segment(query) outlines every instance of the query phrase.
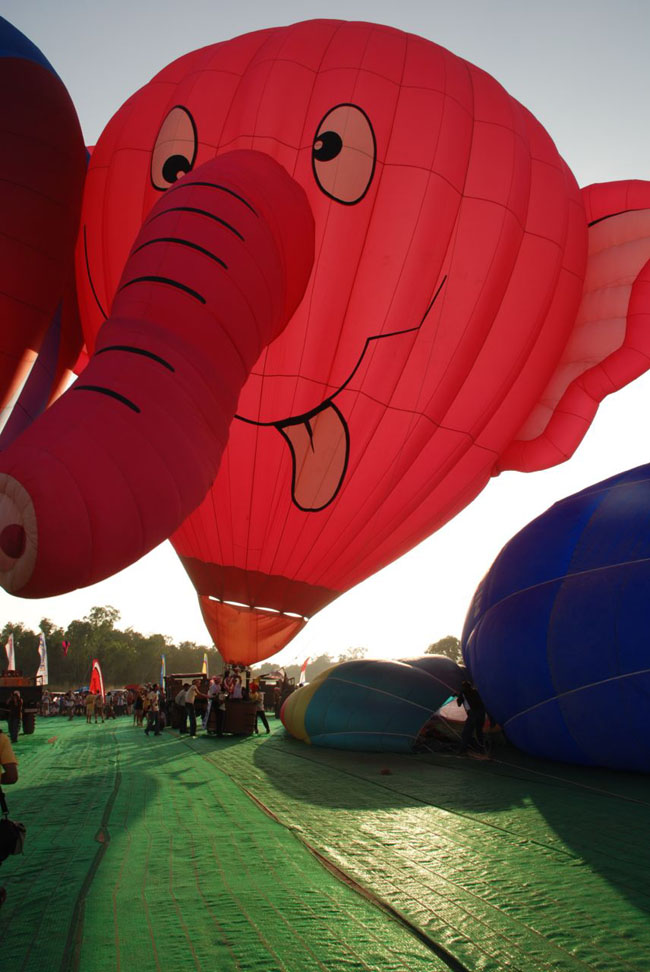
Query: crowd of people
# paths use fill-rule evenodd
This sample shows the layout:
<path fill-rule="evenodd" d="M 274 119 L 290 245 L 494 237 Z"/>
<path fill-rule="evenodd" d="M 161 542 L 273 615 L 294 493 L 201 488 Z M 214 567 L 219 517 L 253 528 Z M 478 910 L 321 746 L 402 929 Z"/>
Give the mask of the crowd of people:
<path fill-rule="evenodd" d="M 287 680 L 277 685 L 272 701 L 248 670 L 228 669 L 222 674 L 209 679 L 195 678 L 175 684 L 173 697 L 168 698 L 160 685 L 153 683 L 108 692 L 104 695 L 89 690 L 71 691 L 60 693 L 43 692 L 40 710 L 42 716 L 63 716 L 70 720 L 84 715 L 87 724 L 97 724 L 121 716 L 132 716 L 134 726 L 144 730 L 145 735 L 159 736 L 170 721 L 183 735 L 196 736 L 199 722 L 204 730 L 224 735 L 227 707 L 230 703 L 249 702 L 255 705 L 254 733 L 259 733 L 261 725 L 268 734 L 270 729 L 266 713 L 266 702 L 273 703 L 277 713 L 284 692 L 290 690 Z M 458 754 L 472 753 L 485 756 L 484 726 L 486 719 L 485 706 L 475 686 L 466 679 L 457 695 L 456 704 L 464 708 L 466 715 L 461 733 Z M 0 783 L 7 786 L 18 780 L 18 767 L 12 744 L 17 742 L 23 713 L 23 700 L 17 688 L 11 694 L 6 707 L 9 736 L 0 729 Z M 423 745 L 437 731 L 434 718 L 423 727 L 418 740 Z M 0 888 L 0 906 L 6 896 L 4 888 Z"/>
<path fill-rule="evenodd" d="M 134 726 L 143 728 L 146 734 L 158 735 L 171 721 L 183 734 L 196 735 L 198 723 L 205 731 L 212 715 L 212 728 L 218 736 L 223 735 L 227 700 L 252 702 L 256 704 L 255 732 L 259 733 L 260 724 L 268 734 L 270 729 L 265 710 L 265 696 L 258 683 L 247 669 L 233 668 L 208 680 L 197 678 L 183 682 L 173 698 L 167 698 L 163 687 L 153 682 L 107 692 L 105 696 L 87 689 L 74 690 L 58 693 L 44 690 L 39 708 L 40 717 L 62 716 L 71 721 L 78 717 L 85 717 L 86 724 L 97 724 L 123 716 L 132 717 Z M 8 709 L 8 728 L 11 741 L 16 742 L 22 719 L 23 703 L 20 692 L 16 690 L 12 694 Z"/>
<path fill-rule="evenodd" d="M 94 702 L 96 693 L 92 693 L 87 689 L 74 690 L 63 693 L 51 692 L 44 689 L 39 708 L 39 714 L 46 717 L 63 715 L 69 718 L 87 715 L 88 701 L 88 696 L 92 694 Z M 106 693 L 103 704 L 102 718 L 110 718 L 127 714 L 127 702 L 129 691 L 125 689 Z"/>
<path fill-rule="evenodd" d="M 244 678 L 236 668 L 211 678 L 206 693 L 200 691 L 200 680 L 184 682 L 174 698 L 175 720 L 181 734 L 189 734 L 192 738 L 197 734 L 197 699 L 203 700 L 202 713 L 202 728 L 207 731 L 212 724 L 217 736 L 223 736 L 228 701 L 247 701 L 255 704 L 255 734 L 259 733 L 260 721 L 267 732 L 271 732 L 265 710 L 265 696 L 260 687 L 259 683 L 248 677 Z M 215 716 L 211 724 L 212 712 Z"/>

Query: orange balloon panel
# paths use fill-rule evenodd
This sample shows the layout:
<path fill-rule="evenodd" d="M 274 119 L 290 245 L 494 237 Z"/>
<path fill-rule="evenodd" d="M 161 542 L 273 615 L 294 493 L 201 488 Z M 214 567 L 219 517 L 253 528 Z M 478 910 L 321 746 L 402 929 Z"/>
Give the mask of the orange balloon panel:
<path fill-rule="evenodd" d="M 204 596 L 198 596 L 203 618 L 214 642 L 219 648 L 221 654 L 227 664 L 253 665 L 278 652 L 287 645 L 306 624 L 306 620 L 301 617 L 293 617 L 249 607 L 223 603 Z"/>

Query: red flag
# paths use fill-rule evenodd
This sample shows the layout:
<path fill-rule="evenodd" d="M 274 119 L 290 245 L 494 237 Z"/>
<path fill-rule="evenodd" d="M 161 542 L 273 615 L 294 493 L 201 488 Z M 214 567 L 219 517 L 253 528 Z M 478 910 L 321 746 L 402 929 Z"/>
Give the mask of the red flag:
<path fill-rule="evenodd" d="M 306 681 L 306 671 L 307 665 L 309 661 L 310 656 L 308 656 L 303 663 L 300 670 L 299 685 L 304 685 Z"/>
<path fill-rule="evenodd" d="M 62 641 L 62 645 L 63 655 L 67 656 L 70 646 L 70 642 L 66 640 Z"/>
<path fill-rule="evenodd" d="M 102 699 L 104 698 L 104 684 L 101 669 L 98 660 L 94 658 L 92 667 L 92 671 L 89 689 L 90 693 L 101 695 Z"/>

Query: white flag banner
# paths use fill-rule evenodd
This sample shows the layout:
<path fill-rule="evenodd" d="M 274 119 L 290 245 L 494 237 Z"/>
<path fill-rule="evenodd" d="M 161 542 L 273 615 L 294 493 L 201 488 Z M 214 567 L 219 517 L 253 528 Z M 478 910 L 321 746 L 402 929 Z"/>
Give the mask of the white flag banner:
<path fill-rule="evenodd" d="M 16 670 L 15 656 L 14 645 L 13 633 L 11 633 L 5 645 L 5 651 L 7 656 L 8 662 L 7 668 L 12 671 Z"/>
<path fill-rule="evenodd" d="M 47 651 L 46 641 L 44 633 L 41 631 L 39 635 L 39 643 L 38 648 L 40 659 L 39 667 L 36 674 L 36 685 L 47 685 L 49 681 Z"/>

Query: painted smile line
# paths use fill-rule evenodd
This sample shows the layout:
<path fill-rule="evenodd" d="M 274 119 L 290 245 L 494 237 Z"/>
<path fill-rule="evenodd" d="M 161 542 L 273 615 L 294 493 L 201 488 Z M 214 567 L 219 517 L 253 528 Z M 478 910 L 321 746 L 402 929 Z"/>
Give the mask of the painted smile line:
<path fill-rule="evenodd" d="M 251 419 L 239 414 L 235 414 L 235 419 L 253 425 L 278 428 L 280 431 L 287 426 L 303 423 L 307 423 L 319 413 L 333 403 L 334 399 L 343 392 L 353 379 L 359 369 L 372 342 L 383 340 L 419 331 L 432 309 L 447 280 L 446 274 L 438 287 L 420 322 L 413 327 L 389 333 L 374 335 L 367 338 L 362 351 L 351 373 L 335 392 L 312 409 L 302 414 L 285 419 L 265 422 Z"/>
<path fill-rule="evenodd" d="M 234 417 L 250 425 L 274 427 L 287 443 L 292 459 L 292 472 L 291 495 L 294 505 L 303 512 L 315 513 L 324 510 L 336 498 L 345 480 L 350 458 L 350 434 L 346 419 L 334 400 L 350 383 L 359 369 L 372 342 L 419 331 L 434 305 L 446 281 L 444 276 L 419 324 L 411 328 L 367 338 L 360 356 L 348 377 L 335 392 L 313 409 L 300 415 L 273 422 L 261 422 L 252 420 L 240 415 Z"/>

